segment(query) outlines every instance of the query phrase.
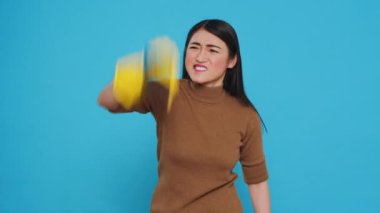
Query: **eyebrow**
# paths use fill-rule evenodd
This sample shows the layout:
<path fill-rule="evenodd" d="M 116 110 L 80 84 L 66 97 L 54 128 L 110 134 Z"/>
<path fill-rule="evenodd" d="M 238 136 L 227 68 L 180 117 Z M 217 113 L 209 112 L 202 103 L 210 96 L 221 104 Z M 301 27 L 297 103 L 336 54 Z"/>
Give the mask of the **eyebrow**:
<path fill-rule="evenodd" d="M 212 47 L 221 49 L 222 48 L 216 45 L 210 44 L 206 44 L 206 47 Z M 195 45 L 200 46 L 202 45 L 198 42 L 191 42 L 190 45 Z"/>

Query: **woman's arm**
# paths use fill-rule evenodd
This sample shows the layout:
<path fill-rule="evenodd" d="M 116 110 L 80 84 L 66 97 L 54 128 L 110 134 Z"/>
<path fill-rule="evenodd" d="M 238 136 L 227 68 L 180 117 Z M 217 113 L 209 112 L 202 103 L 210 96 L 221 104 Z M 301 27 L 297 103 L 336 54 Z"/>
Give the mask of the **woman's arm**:
<path fill-rule="evenodd" d="M 112 82 L 106 86 L 101 92 L 99 96 L 97 101 L 99 105 L 107 109 L 111 112 L 115 113 L 124 111 L 124 109 L 121 104 L 119 104 L 114 96 L 113 91 L 113 82 Z"/>
<path fill-rule="evenodd" d="M 264 181 L 257 184 L 250 184 L 249 186 L 248 184 L 251 197 L 251 198 L 255 212 L 256 213 L 270 213 L 271 209 L 270 208 L 270 200 L 269 189 L 267 181 Z"/>

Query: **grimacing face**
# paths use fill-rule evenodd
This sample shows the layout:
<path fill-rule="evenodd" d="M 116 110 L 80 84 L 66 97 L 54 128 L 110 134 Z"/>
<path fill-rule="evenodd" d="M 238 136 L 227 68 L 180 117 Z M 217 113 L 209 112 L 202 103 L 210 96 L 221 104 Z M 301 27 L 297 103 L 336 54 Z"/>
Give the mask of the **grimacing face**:
<path fill-rule="evenodd" d="M 204 29 L 200 29 L 194 33 L 190 40 L 186 50 L 185 62 L 185 66 L 191 80 L 195 83 L 208 87 L 222 86 L 224 77 L 227 70 L 227 68 L 231 68 L 235 66 L 236 62 L 236 56 L 231 60 L 229 56 L 229 51 L 227 45 L 221 39 L 209 32 Z"/>

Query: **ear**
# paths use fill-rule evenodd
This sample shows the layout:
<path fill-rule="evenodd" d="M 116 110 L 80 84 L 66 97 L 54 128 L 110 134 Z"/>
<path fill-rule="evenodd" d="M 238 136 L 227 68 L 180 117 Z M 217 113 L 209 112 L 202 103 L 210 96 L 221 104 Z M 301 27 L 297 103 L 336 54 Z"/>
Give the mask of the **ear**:
<path fill-rule="evenodd" d="M 230 59 L 228 64 L 228 68 L 232 68 L 236 65 L 237 61 L 237 55 L 235 55 L 233 59 Z"/>

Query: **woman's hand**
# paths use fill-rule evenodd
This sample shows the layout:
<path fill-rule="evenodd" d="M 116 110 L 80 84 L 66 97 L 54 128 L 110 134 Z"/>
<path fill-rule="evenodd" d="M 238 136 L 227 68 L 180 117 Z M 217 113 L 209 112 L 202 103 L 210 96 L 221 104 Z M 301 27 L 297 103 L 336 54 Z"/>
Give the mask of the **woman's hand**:
<path fill-rule="evenodd" d="M 112 82 L 104 88 L 100 94 L 97 101 L 99 105 L 109 110 L 109 111 L 114 113 L 123 111 L 123 107 L 118 103 L 114 96 L 113 91 L 113 84 Z"/>

